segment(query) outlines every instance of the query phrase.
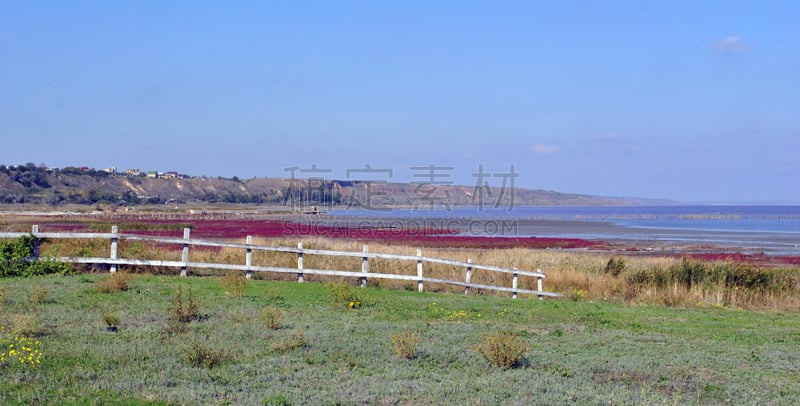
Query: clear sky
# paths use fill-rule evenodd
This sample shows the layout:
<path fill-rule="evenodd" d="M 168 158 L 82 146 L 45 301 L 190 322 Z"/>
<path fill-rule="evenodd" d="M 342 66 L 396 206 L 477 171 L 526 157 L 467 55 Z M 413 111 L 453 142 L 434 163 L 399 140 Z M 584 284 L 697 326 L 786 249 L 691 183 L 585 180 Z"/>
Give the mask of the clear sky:
<path fill-rule="evenodd" d="M 474 186 L 481 165 L 485 181 L 498 187 L 513 166 L 516 186 L 598 195 L 667 198 L 690 202 L 800 202 L 800 2 L 794 1 L 257 1 L 140 1 L 0 1 L 0 163 L 129 168 L 242 178 L 290 176 L 289 167 L 300 167 L 297 177 L 364 178 L 398 181 L 441 181 Z M 362 173 L 367 166 L 392 172 Z"/>

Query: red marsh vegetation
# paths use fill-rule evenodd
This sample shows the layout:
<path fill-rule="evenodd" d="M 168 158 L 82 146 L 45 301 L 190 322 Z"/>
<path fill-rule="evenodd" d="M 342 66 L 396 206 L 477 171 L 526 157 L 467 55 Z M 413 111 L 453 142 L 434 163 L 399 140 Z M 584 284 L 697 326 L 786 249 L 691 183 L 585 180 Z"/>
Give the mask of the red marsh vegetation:
<path fill-rule="evenodd" d="M 240 219 L 154 219 L 130 221 L 94 221 L 54 218 L 49 221 L 39 221 L 13 227 L 22 230 L 30 230 L 30 224 L 40 224 L 40 231 L 91 232 L 110 232 L 112 223 L 118 225 L 121 233 L 182 237 L 184 227 L 189 227 L 193 238 L 243 240 L 246 235 L 263 238 L 317 237 L 336 239 L 344 239 L 421 247 L 444 248 L 498 249 L 511 248 L 617 250 L 635 253 L 641 250 L 635 246 L 622 246 L 604 241 L 597 241 L 575 238 L 524 237 L 498 236 L 479 236 L 463 235 L 456 229 L 413 227 L 384 227 L 312 224 L 288 221 Z M 713 247 L 694 247 L 702 252 L 680 252 L 667 256 L 686 257 L 705 262 L 725 261 L 762 267 L 777 266 L 800 266 L 800 256 L 773 256 L 762 253 L 748 254 L 737 252 L 716 251 Z"/>
<path fill-rule="evenodd" d="M 82 231 L 109 232 L 113 223 L 119 226 L 119 232 L 152 235 L 182 237 L 184 227 L 191 228 L 191 237 L 211 239 L 242 239 L 248 235 L 264 238 L 317 237 L 337 239 L 348 239 L 368 242 L 373 241 L 425 247 L 476 248 L 507 248 L 562 249 L 589 248 L 604 249 L 606 243 L 575 238 L 505 237 L 460 235 L 457 229 L 382 227 L 310 224 L 287 221 L 194 219 L 164 220 L 153 219 L 130 222 L 83 222 L 53 221 L 41 225 L 41 231 L 55 231 L 78 232 Z"/>

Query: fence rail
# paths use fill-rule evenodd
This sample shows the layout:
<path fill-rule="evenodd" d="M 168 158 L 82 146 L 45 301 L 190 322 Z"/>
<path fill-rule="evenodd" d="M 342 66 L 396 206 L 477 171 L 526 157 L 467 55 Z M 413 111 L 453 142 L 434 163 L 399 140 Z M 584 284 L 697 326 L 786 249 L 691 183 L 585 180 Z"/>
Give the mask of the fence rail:
<path fill-rule="evenodd" d="M 167 267 L 181 268 L 181 276 L 187 276 L 189 269 L 214 269 L 238 271 L 244 271 L 247 278 L 251 278 L 253 272 L 297 274 L 298 282 L 303 282 L 305 274 L 357 278 L 364 287 L 368 278 L 412 281 L 416 281 L 418 291 L 423 292 L 425 282 L 464 287 L 465 294 L 469 294 L 471 289 L 479 289 L 508 292 L 516 299 L 519 293 L 535 295 L 540 299 L 547 297 L 560 298 L 561 294 L 543 291 L 543 280 L 546 276 L 539 268 L 534 272 L 488 265 L 474 264 L 470 259 L 465 262 L 422 256 L 422 249 L 417 249 L 417 255 L 407 255 L 376 253 L 369 252 L 368 245 L 364 244 L 362 252 L 312 249 L 304 249 L 301 241 L 296 248 L 252 244 L 253 236 L 247 236 L 245 243 L 222 242 L 190 238 L 190 228 L 184 228 L 184 238 L 154 236 L 118 233 L 118 226 L 113 226 L 111 233 L 40 232 L 38 225 L 33 225 L 31 233 L 11 232 L 0 232 L 0 238 L 17 238 L 27 235 L 32 235 L 38 239 L 110 239 L 109 257 L 55 257 L 59 261 L 80 264 L 102 264 L 110 266 L 110 272 L 116 272 L 119 265 L 138 266 Z M 182 245 L 181 260 L 129 259 L 118 257 L 118 244 L 119 240 L 142 241 L 166 244 Z M 196 246 L 239 249 L 245 250 L 245 264 L 240 264 L 195 262 L 189 261 L 189 250 L 191 246 Z M 310 269 L 303 266 L 304 255 L 351 257 L 361 258 L 361 269 L 357 271 L 318 269 Z M 297 268 L 252 265 L 252 251 L 263 251 L 293 253 L 297 255 Z M 385 259 L 416 262 L 416 275 L 369 272 L 369 259 Z M 425 263 L 447 265 L 465 268 L 464 281 L 428 277 L 424 275 Z M 475 270 L 512 274 L 511 287 L 472 283 L 471 279 Z M 523 289 L 518 287 L 519 276 L 537 277 L 537 290 Z"/>

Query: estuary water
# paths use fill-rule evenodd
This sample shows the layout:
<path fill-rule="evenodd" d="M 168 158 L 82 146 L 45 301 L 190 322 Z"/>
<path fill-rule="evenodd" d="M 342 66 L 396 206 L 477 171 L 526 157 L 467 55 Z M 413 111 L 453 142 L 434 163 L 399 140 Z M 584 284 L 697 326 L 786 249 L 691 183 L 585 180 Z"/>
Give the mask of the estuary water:
<path fill-rule="evenodd" d="M 615 239 L 697 244 L 712 244 L 722 246 L 739 247 L 752 251 L 767 251 L 775 253 L 800 255 L 800 206 L 780 206 L 677 205 L 673 206 L 535 206 L 513 207 L 457 207 L 432 210 L 426 209 L 401 209 L 383 210 L 349 209 L 332 210 L 328 214 L 335 216 L 386 219 L 419 219 L 433 223 L 450 219 L 458 219 L 463 222 L 476 221 L 504 221 L 515 224 L 515 227 L 469 227 L 465 232 L 469 234 L 482 234 L 554 237 L 571 237 L 595 239 Z"/>

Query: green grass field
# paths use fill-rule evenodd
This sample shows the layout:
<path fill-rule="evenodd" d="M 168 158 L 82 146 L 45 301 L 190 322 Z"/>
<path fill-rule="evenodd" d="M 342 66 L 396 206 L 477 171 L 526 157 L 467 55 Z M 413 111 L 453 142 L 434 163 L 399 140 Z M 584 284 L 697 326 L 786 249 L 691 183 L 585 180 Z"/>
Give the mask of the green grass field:
<path fill-rule="evenodd" d="M 754 312 L 720 308 L 690 309 L 551 300 L 522 299 L 367 289 L 359 309 L 333 302 L 325 284 L 249 280 L 243 297 L 226 296 L 222 278 L 134 275 L 128 290 L 101 294 L 97 282 L 108 275 L 82 275 L 0 279 L 0 320 L 8 332 L 18 330 L 40 341 L 41 363 L 37 368 L 11 360 L 0 365 L 0 403 L 251 404 L 690 404 L 798 404 L 800 400 L 800 313 Z M 486 333 L 514 331 L 528 343 L 523 362 L 506 371 L 492 366 L 473 349 Z M 186 303 L 190 293 L 198 306 L 201 321 L 181 323 L 171 320 L 178 286 Z M 391 336 L 409 331 L 419 338 L 415 359 L 404 359 L 395 355 Z M 278 330 L 267 328 L 261 313 L 266 308 L 279 309 L 283 319 Z M 107 332 L 104 314 L 118 317 L 118 332 Z"/>

